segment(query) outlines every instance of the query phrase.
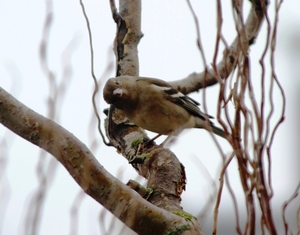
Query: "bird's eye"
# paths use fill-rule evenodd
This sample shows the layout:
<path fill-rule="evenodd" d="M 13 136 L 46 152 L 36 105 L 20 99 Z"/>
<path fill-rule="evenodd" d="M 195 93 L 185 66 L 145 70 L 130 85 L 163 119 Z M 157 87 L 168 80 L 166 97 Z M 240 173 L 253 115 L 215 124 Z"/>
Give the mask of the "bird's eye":
<path fill-rule="evenodd" d="M 115 81 L 115 85 L 120 85 L 119 81 Z"/>

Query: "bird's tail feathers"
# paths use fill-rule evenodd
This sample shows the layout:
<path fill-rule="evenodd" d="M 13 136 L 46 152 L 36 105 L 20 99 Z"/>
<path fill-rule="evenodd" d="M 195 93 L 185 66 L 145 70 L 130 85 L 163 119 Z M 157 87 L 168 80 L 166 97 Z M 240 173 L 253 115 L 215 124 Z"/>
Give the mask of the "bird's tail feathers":
<path fill-rule="evenodd" d="M 226 135 L 223 129 L 218 127 L 214 125 L 214 123 L 210 121 L 204 122 L 203 121 L 203 120 L 199 118 L 199 119 L 195 120 L 197 121 L 196 128 L 203 128 L 210 132 L 212 132 L 217 135 L 223 138 L 229 140 L 227 141 L 231 142 L 231 136 L 229 135 L 226 136 Z"/>
<path fill-rule="evenodd" d="M 220 128 L 213 125 L 211 125 L 211 126 L 213 133 L 223 138 L 227 139 L 225 134 L 224 130 L 223 130 Z"/>
<path fill-rule="evenodd" d="M 230 142 L 232 141 L 232 139 L 231 135 L 226 136 L 226 135 L 223 129 L 220 128 L 213 125 L 211 125 L 212 132 L 217 135 L 226 139 Z M 243 140 L 240 137 L 236 137 L 235 140 L 239 141 Z"/>

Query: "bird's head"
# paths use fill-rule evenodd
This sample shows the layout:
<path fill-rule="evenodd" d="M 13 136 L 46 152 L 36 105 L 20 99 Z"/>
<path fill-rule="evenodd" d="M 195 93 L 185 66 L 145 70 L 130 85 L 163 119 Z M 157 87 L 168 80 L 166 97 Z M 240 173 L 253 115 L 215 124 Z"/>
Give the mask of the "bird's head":
<path fill-rule="evenodd" d="M 127 76 L 123 76 L 121 77 L 109 78 L 105 85 L 103 91 L 103 95 L 104 99 L 108 104 L 112 104 L 113 105 L 117 108 L 122 110 L 126 106 L 133 102 L 132 98 L 133 99 L 135 95 L 133 91 L 133 87 L 135 83 L 133 77 Z"/>

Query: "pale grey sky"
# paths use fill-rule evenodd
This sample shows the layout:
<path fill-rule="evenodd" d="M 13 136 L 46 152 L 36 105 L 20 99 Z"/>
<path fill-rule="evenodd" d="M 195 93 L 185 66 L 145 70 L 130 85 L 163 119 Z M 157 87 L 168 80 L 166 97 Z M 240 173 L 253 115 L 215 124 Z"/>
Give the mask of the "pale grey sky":
<path fill-rule="evenodd" d="M 32 109 L 47 117 L 47 99 L 49 92 L 48 81 L 40 66 L 39 49 L 45 16 L 45 2 L 34 0 L 24 1 L 13 0 L 0 2 L 0 86 L 9 91 L 17 98 Z M 89 147 L 94 138 L 101 139 L 97 132 L 90 132 L 89 125 L 92 111 L 91 98 L 93 83 L 90 73 L 90 57 L 86 24 L 78 1 L 62 0 L 53 2 L 53 24 L 50 31 L 48 55 L 49 66 L 58 80 L 62 79 L 64 66 L 68 60 L 61 55 L 71 41 L 71 60 L 72 72 L 68 89 L 60 103 L 58 123 L 70 131 Z M 272 203 L 276 218 L 278 228 L 283 229 L 280 212 L 283 201 L 289 198 L 299 179 L 299 127 L 298 121 L 299 75 L 300 3 L 296 0 L 283 2 L 278 30 L 276 72 L 285 90 L 287 99 L 286 120 L 279 128 L 272 153 L 273 157 L 273 185 L 275 194 Z M 194 22 L 185 0 L 184 1 L 143 1 L 142 12 L 142 30 L 144 34 L 139 46 L 140 75 L 172 80 L 180 79 L 195 71 L 203 71 L 203 63 L 196 45 L 196 35 Z M 0 209 L 6 213 L 0 213 L 0 234 L 23 234 L 24 213 L 29 201 L 38 185 L 37 168 L 40 157 L 38 148 L 11 133 L 1 125 L 0 130 L 0 141 L 5 141 L 7 148 L 0 149 L 0 156 L 5 162 L 4 175 L 0 175 Z M 188 182 L 186 191 L 183 195 L 182 205 L 186 211 L 195 214 L 202 209 L 210 196 L 209 192 L 214 194 L 211 183 L 203 171 L 199 169 L 198 162 L 202 163 L 216 183 L 220 169 L 221 158 L 212 139 L 205 131 L 191 130 L 181 134 L 172 149 L 186 168 Z M 55 177 L 51 183 L 44 208 L 42 223 L 39 234 L 70 234 L 70 209 L 80 189 L 64 168 L 57 163 Z M 102 75 L 108 63 L 114 63 L 112 44 L 115 33 L 115 25 L 111 17 L 108 1 L 84 1 L 91 24 L 93 35 L 95 55 L 95 72 L 98 78 Z M 213 54 L 216 28 L 215 17 L 215 7 L 213 1 L 192 1 L 199 18 L 202 42 L 205 49 L 206 60 L 211 63 Z M 115 149 L 102 146 L 93 152 L 102 165 L 115 176 L 123 171 L 122 181 L 126 183 L 130 179 L 135 179 L 137 174 L 124 158 L 116 153 Z M 79 209 L 79 234 L 102 234 L 98 222 L 101 207 L 89 197 L 85 197 Z M 261 76 L 260 66 L 257 62 L 265 45 L 266 23 L 264 23 L 256 43 L 250 50 L 252 62 L 252 78 Z M 228 6 L 223 5 L 224 21 L 223 32 L 229 44 L 236 35 L 232 22 L 232 11 L 228 0 Z M 244 208 L 243 194 L 240 189 L 236 164 L 230 166 L 231 184 L 236 188 L 239 205 Z M 226 189 L 220 209 L 220 220 L 233 216 L 232 203 Z M 209 113 L 215 116 L 217 86 L 206 90 Z M 295 219 L 295 211 L 300 202 L 298 197 L 288 210 L 291 217 Z M 211 231 L 211 227 L 207 224 L 212 218 L 210 213 L 202 223 L 206 231 Z M 106 105 L 100 94 L 98 99 L 101 114 Z M 220 140 L 226 154 L 230 154 L 230 146 Z M 234 230 L 234 220 L 229 220 L 222 228 L 229 226 Z M 202 92 L 191 95 L 202 103 Z M 274 1 L 270 7 L 270 18 L 273 23 Z M 275 96 L 276 105 L 281 106 L 280 98 Z M 45 161 L 51 161 L 52 157 L 47 155 Z M 112 70 L 107 76 L 115 76 Z M 245 8 L 245 16 L 249 12 Z"/>

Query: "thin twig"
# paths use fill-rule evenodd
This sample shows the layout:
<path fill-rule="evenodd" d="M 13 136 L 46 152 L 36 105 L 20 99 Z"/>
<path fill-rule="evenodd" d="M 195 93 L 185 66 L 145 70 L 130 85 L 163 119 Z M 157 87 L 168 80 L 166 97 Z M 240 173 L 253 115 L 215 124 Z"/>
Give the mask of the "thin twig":
<path fill-rule="evenodd" d="M 217 195 L 214 211 L 213 222 L 213 229 L 212 233 L 213 235 L 217 234 L 217 225 L 218 215 L 219 207 L 221 200 L 222 191 L 224 183 L 224 176 L 227 168 L 229 164 L 235 155 L 235 152 L 232 152 L 232 153 L 225 163 L 221 171 L 220 176 L 220 184 Z"/>
<path fill-rule="evenodd" d="M 236 230 L 239 235 L 242 235 L 242 232 L 240 226 L 239 218 L 238 205 L 237 201 L 233 188 L 231 186 L 227 172 L 225 172 L 225 180 L 229 193 L 231 196 L 233 203 L 235 213 L 236 221 Z"/>
<path fill-rule="evenodd" d="M 273 88 L 274 80 L 277 85 L 280 91 L 283 103 L 280 117 L 272 131 L 270 139 L 266 149 L 269 163 L 268 176 L 269 182 L 268 182 L 271 192 L 271 197 L 273 194 L 273 190 L 271 182 L 271 153 L 270 153 L 273 142 L 275 135 L 276 132 L 279 126 L 284 120 L 285 111 L 286 105 L 286 99 L 284 91 L 279 81 L 275 72 L 275 51 L 276 45 L 277 29 L 279 17 L 279 10 L 283 1 L 283 0 L 278 3 L 276 2 L 276 9 L 274 23 L 274 27 L 271 39 L 271 54 L 270 58 L 271 62 L 271 66 L 272 74 L 270 88 L 270 93 L 269 97 L 270 101 L 271 109 L 266 122 L 267 123 L 266 138 L 267 138 L 269 130 L 270 130 L 270 123 L 274 108 L 275 108 L 273 98 Z"/>
<path fill-rule="evenodd" d="M 285 211 L 288 205 L 299 195 L 300 185 L 300 181 L 299 181 L 297 186 L 295 190 L 291 196 L 287 201 L 285 201 L 282 207 L 282 217 L 284 225 L 285 230 L 285 234 L 288 235 L 289 229 L 289 228 L 285 215 Z"/>
<path fill-rule="evenodd" d="M 99 87 L 96 76 L 95 77 L 94 66 L 94 52 L 93 47 L 92 34 L 90 24 L 84 5 L 82 0 L 79 0 L 82 10 L 87 26 L 88 33 L 89 37 L 89 42 L 91 57 L 91 74 L 94 82 L 95 88 L 93 92 L 92 98 L 93 108 L 98 121 L 98 130 L 100 134 L 105 145 L 110 146 L 112 145 L 110 143 L 106 141 L 105 136 L 102 131 L 101 128 L 101 122 L 100 115 L 99 115 L 96 103 L 95 98 L 99 90 Z"/>

